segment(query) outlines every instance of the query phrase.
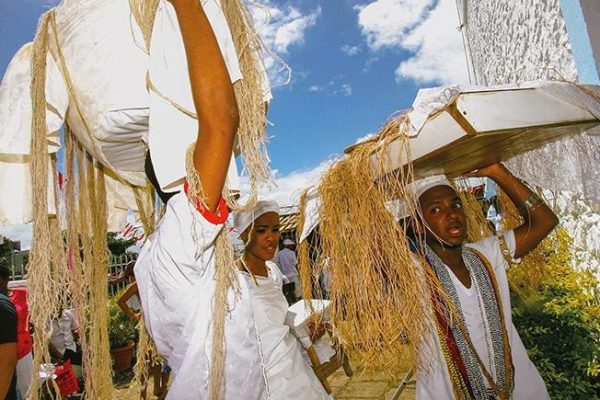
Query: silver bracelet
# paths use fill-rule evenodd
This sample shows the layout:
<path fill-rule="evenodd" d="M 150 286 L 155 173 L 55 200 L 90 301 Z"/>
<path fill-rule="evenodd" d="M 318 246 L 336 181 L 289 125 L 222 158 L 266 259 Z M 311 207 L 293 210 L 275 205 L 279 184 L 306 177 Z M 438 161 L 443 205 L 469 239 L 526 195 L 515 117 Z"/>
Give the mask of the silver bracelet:
<path fill-rule="evenodd" d="M 520 215 L 525 216 L 526 216 L 532 211 L 540 205 L 544 203 L 543 199 L 541 199 L 534 191 L 530 196 L 530 197 L 525 200 L 522 205 L 518 207 L 518 211 Z"/>

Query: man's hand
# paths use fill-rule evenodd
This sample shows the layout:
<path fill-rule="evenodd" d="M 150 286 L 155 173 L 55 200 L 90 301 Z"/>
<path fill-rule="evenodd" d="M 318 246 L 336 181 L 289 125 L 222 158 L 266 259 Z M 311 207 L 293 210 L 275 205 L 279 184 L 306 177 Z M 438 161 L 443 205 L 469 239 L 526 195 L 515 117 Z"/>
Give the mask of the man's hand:
<path fill-rule="evenodd" d="M 498 176 L 509 172 L 503 164 L 499 163 L 496 163 L 486 166 L 480 168 L 463 174 L 463 176 L 468 177 L 487 177 L 493 179 Z"/>

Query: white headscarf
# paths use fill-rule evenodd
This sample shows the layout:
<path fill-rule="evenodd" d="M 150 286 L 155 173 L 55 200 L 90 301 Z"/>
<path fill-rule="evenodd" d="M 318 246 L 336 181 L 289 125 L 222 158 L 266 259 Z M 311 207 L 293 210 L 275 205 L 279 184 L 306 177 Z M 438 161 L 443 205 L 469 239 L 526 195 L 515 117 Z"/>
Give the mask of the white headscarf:
<path fill-rule="evenodd" d="M 279 207 L 276 201 L 269 200 L 261 200 L 256 203 L 255 207 L 249 210 L 235 213 L 233 217 L 233 223 L 236 230 L 240 235 L 250 226 L 253 224 L 256 219 L 263 215 L 267 213 L 272 212 L 279 214 Z"/>
<path fill-rule="evenodd" d="M 408 202 L 414 200 L 418 203 L 420 196 L 430 189 L 439 186 L 447 186 L 452 188 L 452 185 L 445 175 L 434 175 L 412 182 L 406 186 L 406 191 L 409 196 L 412 196 L 412 199 L 401 199 L 397 205 L 397 216 L 399 219 L 407 217 L 410 215 L 410 210 Z"/>

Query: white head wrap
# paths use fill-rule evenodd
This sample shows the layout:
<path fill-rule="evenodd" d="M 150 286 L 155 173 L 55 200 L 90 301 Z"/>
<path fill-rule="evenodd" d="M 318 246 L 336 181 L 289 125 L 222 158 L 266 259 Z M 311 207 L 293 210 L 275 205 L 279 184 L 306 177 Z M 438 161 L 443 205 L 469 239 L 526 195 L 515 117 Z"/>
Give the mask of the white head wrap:
<path fill-rule="evenodd" d="M 256 219 L 263 215 L 267 213 L 272 212 L 279 214 L 279 207 L 276 201 L 269 200 L 261 200 L 256 203 L 255 207 L 249 210 L 235 213 L 233 217 L 233 223 L 236 230 L 240 235 L 250 226 L 251 226 Z"/>
<path fill-rule="evenodd" d="M 421 195 L 430 189 L 439 186 L 444 186 L 453 187 L 445 175 L 434 175 L 412 182 L 406 186 L 406 191 L 409 196 L 413 196 L 413 198 L 417 203 Z M 397 213 L 398 218 L 404 218 L 410 215 L 410 209 L 407 202 L 412 200 L 404 199 L 399 201 Z"/>

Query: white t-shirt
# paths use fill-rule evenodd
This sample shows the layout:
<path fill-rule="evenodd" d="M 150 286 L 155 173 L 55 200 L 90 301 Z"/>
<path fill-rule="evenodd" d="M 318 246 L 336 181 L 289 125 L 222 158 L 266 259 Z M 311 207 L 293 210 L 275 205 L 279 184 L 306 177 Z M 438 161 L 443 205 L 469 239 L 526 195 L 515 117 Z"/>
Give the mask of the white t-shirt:
<path fill-rule="evenodd" d="M 67 348 L 76 352 L 76 343 L 72 331 L 76 331 L 80 328 L 72 310 L 66 309 L 62 311 L 60 318 L 51 322 L 51 332 L 50 343 L 63 355 Z"/>
<path fill-rule="evenodd" d="M 512 400 L 542 400 L 550 399 L 544 383 L 533 363 L 529 359 L 525 348 L 512 322 L 509 286 L 506 272 L 509 266 L 501 251 L 498 237 L 492 236 L 466 245 L 476 250 L 487 258 L 495 274 L 501 299 L 510 343 L 514 369 L 514 390 L 512 394 Z M 445 360 L 440 350 L 439 339 L 433 331 L 435 348 L 432 352 L 423 349 L 421 357 L 432 360 L 430 371 L 423 373 L 417 377 L 416 400 L 455 400 Z M 480 313 L 477 295 L 473 286 L 469 290 L 449 271 L 457 290 L 466 325 L 475 347 L 484 363 L 487 363 L 488 354 L 482 318 Z M 516 247 L 514 231 L 507 231 L 504 236 L 508 248 L 513 257 Z"/>

